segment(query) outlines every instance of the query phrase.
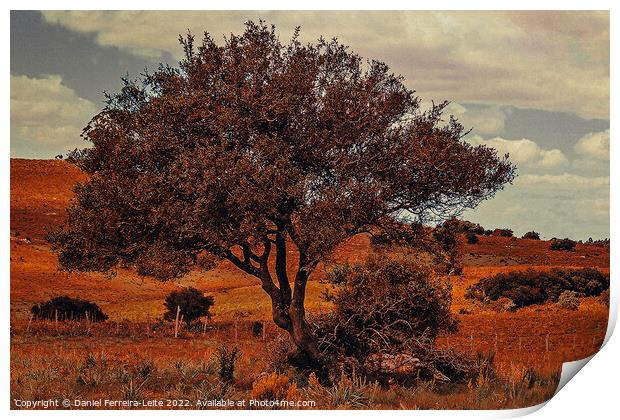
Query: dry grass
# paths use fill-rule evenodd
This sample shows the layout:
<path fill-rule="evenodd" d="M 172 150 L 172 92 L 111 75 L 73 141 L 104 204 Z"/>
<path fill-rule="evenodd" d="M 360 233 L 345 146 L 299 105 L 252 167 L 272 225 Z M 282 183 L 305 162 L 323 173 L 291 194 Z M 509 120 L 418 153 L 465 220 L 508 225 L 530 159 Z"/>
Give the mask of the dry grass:
<path fill-rule="evenodd" d="M 477 380 L 466 384 L 420 383 L 412 389 L 395 385 L 382 389 L 360 378 L 347 378 L 329 388 L 314 384 L 294 371 L 286 373 L 286 387 L 282 378 L 263 379 L 270 371 L 271 345 L 281 333 L 270 320 L 270 303 L 257 281 L 224 262 L 208 273 L 191 273 L 180 281 L 163 283 L 140 277 L 130 271 L 122 270 L 113 278 L 91 273 L 62 273 L 43 238 L 46 229 L 62 221 L 64 208 L 70 196 L 69 186 L 84 176 L 63 162 L 11 160 L 11 394 L 12 398 L 37 399 L 149 398 L 202 400 L 221 398 L 243 399 L 252 397 L 252 389 L 272 390 L 280 396 L 284 389 L 297 397 L 317 400 L 317 408 L 384 408 L 397 409 L 468 408 L 510 408 L 539 404 L 554 394 L 561 362 L 587 357 L 597 351 L 605 336 L 609 309 L 596 298 L 583 299 L 577 311 L 563 310 L 552 304 L 525 308 L 513 313 L 499 313 L 464 298 L 466 288 L 481 278 L 511 270 L 593 266 L 609 272 L 609 249 L 578 244 L 576 252 L 549 251 L 548 242 L 483 236 L 477 245 L 461 244 L 465 267 L 463 275 L 447 278 L 453 285 L 453 311 L 460 321 L 459 332 L 438 339 L 437 345 L 470 353 L 495 352 L 495 373 L 481 372 Z M 182 330 L 178 339 L 174 339 L 173 325 L 159 322 L 164 310 L 163 302 L 166 294 L 180 286 L 192 286 L 215 296 L 214 317 L 207 332 Z M 111 318 L 107 322 L 89 325 L 85 323 L 28 322 L 30 306 L 60 294 L 83 298 L 97 303 Z M 232 385 L 223 384 L 213 369 L 213 353 L 223 344 L 241 349 Z M 341 247 L 333 258 L 337 261 L 362 261 L 370 250 L 368 237 L 358 236 Z M 328 310 L 329 306 L 319 297 L 326 286 L 318 282 L 323 274 L 320 266 L 308 285 L 307 307 L 310 314 Z M 251 323 L 257 320 L 266 322 L 265 340 L 251 334 Z"/>

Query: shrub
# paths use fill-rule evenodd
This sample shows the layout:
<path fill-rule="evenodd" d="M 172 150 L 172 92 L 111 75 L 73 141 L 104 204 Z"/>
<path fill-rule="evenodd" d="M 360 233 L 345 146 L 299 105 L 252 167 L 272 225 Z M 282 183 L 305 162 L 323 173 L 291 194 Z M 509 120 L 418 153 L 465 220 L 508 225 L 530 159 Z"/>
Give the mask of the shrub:
<path fill-rule="evenodd" d="M 289 384 L 289 380 L 288 376 L 274 372 L 269 375 L 264 376 L 255 381 L 252 385 L 251 395 L 253 399 L 264 401 L 277 401 L 284 400 L 291 401 L 297 399 L 297 389 L 296 384 Z"/>
<path fill-rule="evenodd" d="M 579 308 L 580 300 L 580 294 L 571 290 L 567 290 L 562 292 L 557 301 L 557 304 L 560 308 L 572 310 L 576 310 Z"/>
<path fill-rule="evenodd" d="M 263 323 L 259 321 L 254 321 L 252 324 L 251 328 L 253 336 L 255 337 L 259 337 L 262 335 L 263 329 Z"/>
<path fill-rule="evenodd" d="M 492 232 L 492 236 L 507 237 L 513 237 L 513 231 L 510 229 L 505 228 L 499 229 L 501 228 L 497 228 Z"/>
<path fill-rule="evenodd" d="M 495 301 L 503 297 L 511 299 L 519 308 L 535 304 L 541 304 L 548 301 L 556 302 L 562 293 L 568 290 L 588 296 L 597 296 L 609 288 L 609 276 L 591 268 L 585 268 L 574 270 L 554 269 L 550 271 L 538 271 L 532 270 L 501 273 L 491 277 L 481 279 L 478 283 L 469 287 L 465 293 L 466 298 L 482 301 Z"/>
<path fill-rule="evenodd" d="M 468 232 L 465 236 L 468 244 L 477 244 L 479 241 L 478 236 L 474 233 Z"/>
<path fill-rule="evenodd" d="M 575 251 L 576 243 L 576 242 L 568 238 L 563 238 L 565 239 L 554 239 L 551 241 L 550 248 L 552 250 L 556 250 Z"/>
<path fill-rule="evenodd" d="M 77 320 L 85 319 L 88 315 L 88 320 L 96 322 L 105 321 L 108 317 L 96 304 L 82 299 L 65 296 L 55 297 L 44 303 L 36 304 L 30 309 L 34 319 L 42 319 L 55 320 L 56 318 L 60 321 Z"/>
<path fill-rule="evenodd" d="M 371 405 L 379 389 L 377 383 L 370 383 L 363 377 L 353 373 L 350 377 L 345 375 L 341 376 L 338 381 L 331 386 L 325 386 L 321 385 L 314 374 L 310 374 L 309 381 L 306 393 L 309 399 L 320 402 L 322 406 L 326 406 L 345 409 L 367 407 Z"/>
<path fill-rule="evenodd" d="M 460 220 L 456 219 L 457 231 L 460 233 L 472 233 L 482 235 L 484 235 L 486 231 L 481 225 L 465 220 Z"/>
<path fill-rule="evenodd" d="M 598 300 L 598 302 L 608 307 L 609 307 L 610 301 L 610 293 L 609 289 L 607 289 L 599 295 Z"/>
<path fill-rule="evenodd" d="M 540 236 L 538 232 L 532 231 L 525 233 L 522 237 L 522 239 L 539 240 L 540 240 Z"/>
<path fill-rule="evenodd" d="M 200 291 L 194 288 L 187 288 L 172 292 L 166 297 L 164 305 L 168 311 L 164 315 L 164 319 L 169 320 L 174 320 L 177 315 L 177 308 L 180 308 L 180 314 L 189 327 L 194 320 L 204 316 L 210 318 L 210 309 L 214 304 L 214 298 L 211 296 L 206 296 Z"/>
<path fill-rule="evenodd" d="M 326 297 L 334 303 L 334 311 L 317 321 L 317 335 L 320 339 L 320 344 L 326 352 L 357 360 L 361 364 L 372 354 L 384 352 L 400 352 L 407 351 L 407 344 L 411 338 L 420 337 L 432 339 L 441 331 L 454 331 L 457 323 L 450 313 L 451 297 L 451 286 L 434 278 L 429 268 L 418 261 L 410 258 L 391 259 L 372 256 L 363 264 L 339 266 L 327 271 L 326 280 L 336 286 L 334 293 Z"/>
<path fill-rule="evenodd" d="M 505 297 L 502 297 L 493 302 L 491 306 L 494 311 L 498 312 L 515 312 L 518 308 L 516 304 L 510 299 Z"/>
<path fill-rule="evenodd" d="M 594 240 L 590 237 L 586 242 L 586 244 L 600 247 L 609 249 L 610 245 L 610 240 L 609 238 L 598 240 Z"/>
<path fill-rule="evenodd" d="M 217 365 L 217 372 L 219 379 L 226 383 L 232 382 L 234 378 L 235 365 L 237 360 L 241 354 L 240 349 L 236 346 L 230 351 L 226 345 L 223 345 L 218 348 L 214 356 L 216 367 Z"/>

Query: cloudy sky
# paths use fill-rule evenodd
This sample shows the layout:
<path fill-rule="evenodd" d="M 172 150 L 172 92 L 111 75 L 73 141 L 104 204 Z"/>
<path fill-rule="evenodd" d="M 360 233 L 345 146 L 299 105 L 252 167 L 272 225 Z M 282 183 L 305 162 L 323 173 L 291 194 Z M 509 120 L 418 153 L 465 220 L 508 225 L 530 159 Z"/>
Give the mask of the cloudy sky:
<path fill-rule="evenodd" d="M 11 15 L 11 157 L 50 158 L 86 144 L 79 137 L 82 128 L 103 105 L 103 91 L 115 92 L 120 86 L 120 76 L 136 76 L 146 68 L 154 68 L 159 62 L 176 63 L 182 51 L 177 42 L 178 33 L 208 31 L 220 42 L 226 34 L 242 32 L 244 20 L 261 18 L 276 25 L 283 41 L 290 37 L 295 26 L 302 25 L 302 41 L 335 36 L 364 57 L 385 61 L 396 73 L 400 73 L 425 102 L 452 100 L 448 111 L 473 130 L 467 140 L 475 144 L 487 144 L 510 155 L 520 174 L 512 185 L 464 216 L 489 228 L 510 227 L 518 234 L 534 229 L 546 237 L 598 238 L 609 237 L 609 16 L 607 12 L 163 12 L 13 11 Z"/>

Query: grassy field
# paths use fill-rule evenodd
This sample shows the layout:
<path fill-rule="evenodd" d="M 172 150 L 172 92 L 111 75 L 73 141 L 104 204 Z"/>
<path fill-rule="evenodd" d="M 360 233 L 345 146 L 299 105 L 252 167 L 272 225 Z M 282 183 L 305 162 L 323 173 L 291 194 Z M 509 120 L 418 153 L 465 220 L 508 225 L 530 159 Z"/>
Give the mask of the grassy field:
<path fill-rule="evenodd" d="M 545 270 L 554 267 L 596 267 L 609 273 L 609 249 L 579 243 L 576 252 L 549 251 L 549 242 L 484 236 L 477 245 L 461 244 L 464 266 L 464 275 L 446 278 L 453 286 L 452 310 L 461 324 L 456 333 L 438 338 L 437 346 L 474 354 L 494 354 L 494 374 L 481 371 L 477 379 L 466 384 L 422 383 L 412 388 L 398 386 L 378 387 L 359 378 L 325 388 L 290 370 L 284 378 L 268 378 L 282 334 L 270 321 L 270 302 L 257 281 L 224 262 L 208 273 L 192 273 L 177 282 L 158 282 L 121 269 L 114 278 L 92 273 L 66 273 L 57 271 L 57 262 L 44 239 L 45 231 L 62 221 L 64 209 L 71 196 L 70 186 L 84 178 L 76 169 L 60 161 L 11 160 L 11 408 L 19 408 L 14 400 L 79 399 L 110 398 L 120 400 L 154 399 L 191 401 L 191 406 L 168 406 L 151 408 L 196 408 L 196 402 L 214 399 L 260 399 L 265 386 L 275 396 L 316 401 L 313 408 L 360 407 L 404 409 L 449 408 L 505 408 L 530 406 L 547 400 L 554 392 L 562 362 L 584 358 L 599 350 L 607 328 L 608 308 L 596 298 L 583 299 L 578 311 L 563 310 L 549 304 L 529 307 L 515 312 L 499 313 L 463 298 L 466 288 L 480 279 L 501 272 L 531 268 Z M 163 299 L 169 292 L 181 286 L 193 286 L 215 297 L 214 316 L 204 333 L 200 327 L 193 331 L 182 330 L 175 340 L 172 324 L 159 321 L 164 313 Z M 105 323 L 64 323 L 29 321 L 30 306 L 61 294 L 93 300 L 111 317 Z M 368 237 L 358 236 L 342 246 L 335 255 L 334 261 L 362 261 L 371 249 Z M 320 266 L 308 285 L 307 309 L 311 315 L 330 309 L 321 297 L 323 272 Z M 233 381 L 223 381 L 218 372 L 218 348 L 241 349 Z M 265 334 L 254 337 L 250 331 L 253 321 L 265 324 Z"/>

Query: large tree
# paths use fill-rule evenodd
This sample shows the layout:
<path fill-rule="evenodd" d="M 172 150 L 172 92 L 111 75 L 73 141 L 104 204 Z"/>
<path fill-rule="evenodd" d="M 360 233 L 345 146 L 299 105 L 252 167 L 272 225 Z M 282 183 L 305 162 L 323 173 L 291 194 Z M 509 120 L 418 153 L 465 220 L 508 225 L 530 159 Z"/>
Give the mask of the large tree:
<path fill-rule="evenodd" d="M 280 43 L 273 26 L 248 21 L 243 35 L 232 35 L 220 46 L 207 33 L 198 47 L 192 34 L 179 38 L 185 55 L 177 68 L 165 65 L 135 81 L 126 80 L 120 93 L 108 96 L 107 106 L 89 122 L 82 135 L 93 147 L 74 152 L 71 158 L 90 178 L 75 188 L 75 198 L 68 210 L 68 222 L 50 237 L 62 268 L 76 270 L 109 271 L 118 266 L 135 267 L 139 273 L 165 279 L 181 276 L 191 269 L 212 267 L 215 259 L 226 259 L 245 272 L 257 278 L 271 300 L 274 323 L 288 332 L 298 348 L 314 359 L 321 358 L 303 308 L 308 278 L 316 267 L 344 240 L 362 232 L 388 232 L 402 227 L 402 219 L 418 223 L 447 218 L 490 197 L 514 178 L 514 167 L 493 149 L 464 142 L 464 129 L 455 119 L 442 117 L 446 102 L 421 111 L 419 98 L 382 62 L 366 61 L 335 40 L 306 44 L 299 41 L 299 29 L 288 44 Z"/>

